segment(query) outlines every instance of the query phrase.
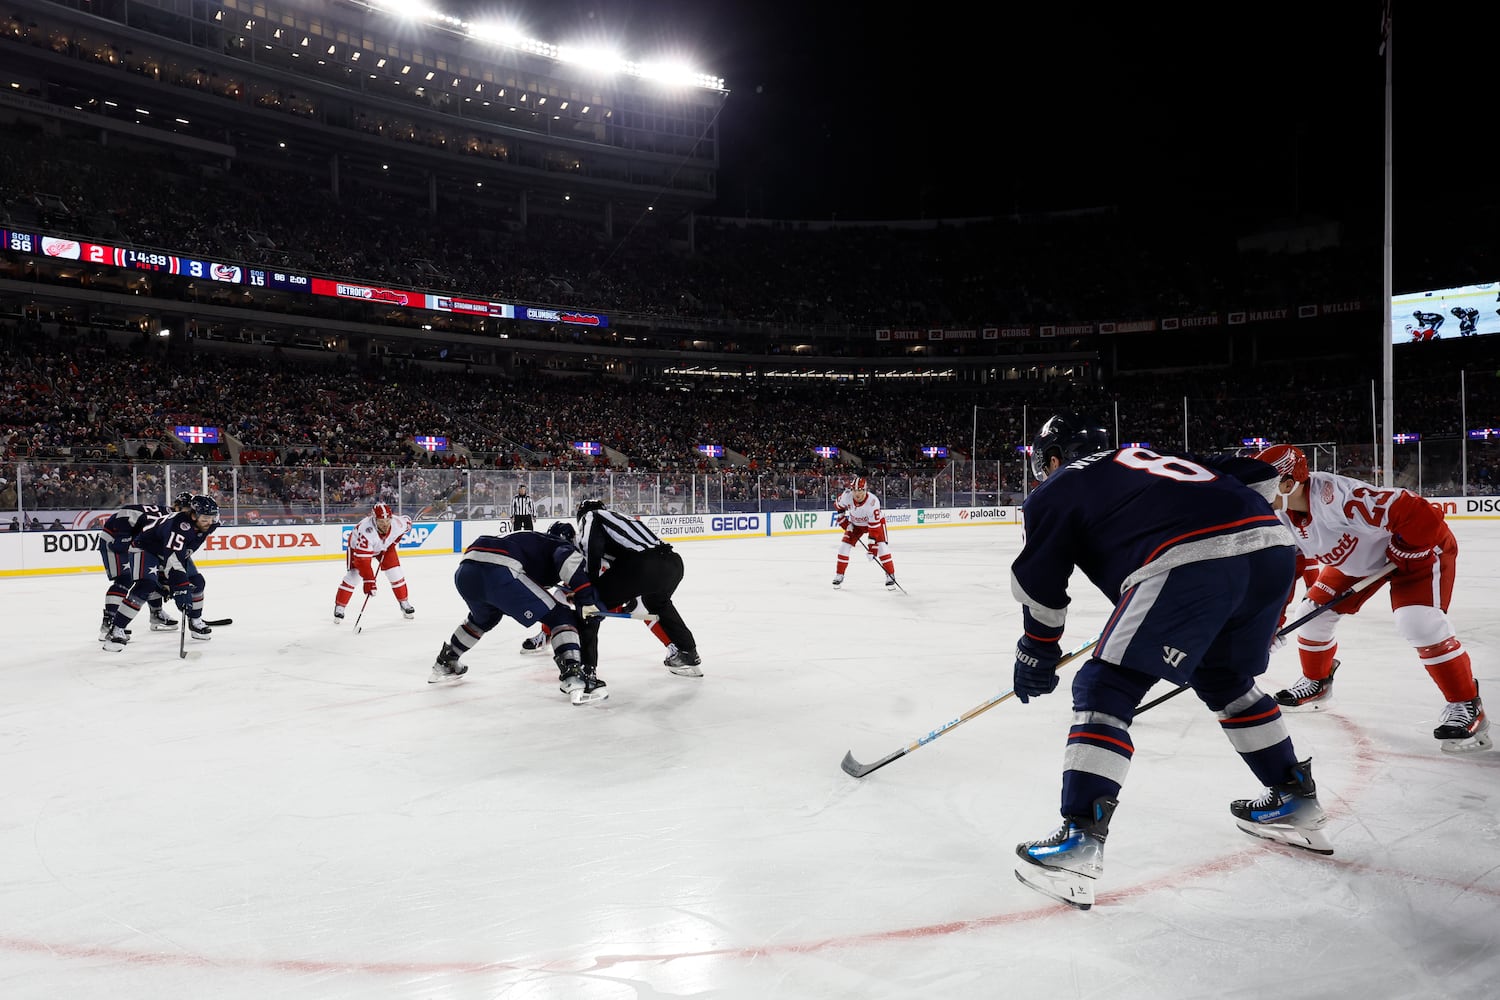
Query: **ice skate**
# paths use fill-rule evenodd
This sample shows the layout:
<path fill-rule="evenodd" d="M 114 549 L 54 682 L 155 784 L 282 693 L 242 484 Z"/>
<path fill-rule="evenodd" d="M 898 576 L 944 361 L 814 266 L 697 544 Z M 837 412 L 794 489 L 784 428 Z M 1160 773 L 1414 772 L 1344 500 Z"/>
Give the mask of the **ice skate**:
<path fill-rule="evenodd" d="M 445 642 L 435 660 L 428 683 L 435 683 L 457 679 L 467 672 L 467 666 L 460 661 L 460 653 L 449 643 Z"/>
<path fill-rule="evenodd" d="M 201 618 L 190 618 L 188 620 L 188 633 L 191 638 L 208 642 L 211 638 L 212 628 L 204 624 Z"/>
<path fill-rule="evenodd" d="M 1019 881 L 1041 893 L 1076 908 L 1088 910 L 1094 903 L 1094 882 L 1103 873 L 1102 858 L 1109 823 L 1118 800 L 1101 798 L 1094 802 L 1092 819 L 1069 818 L 1048 838 L 1017 845 L 1016 852 L 1022 863 L 1016 865 L 1014 871 Z"/>
<path fill-rule="evenodd" d="M 124 629 L 112 625 L 109 632 L 102 642 L 102 650 L 112 652 L 121 652 L 129 642 L 129 638 Z"/>
<path fill-rule="evenodd" d="M 112 610 L 105 610 L 103 614 L 98 637 L 100 642 L 107 640 L 113 625 L 114 614 Z"/>
<path fill-rule="evenodd" d="M 844 574 L 836 574 L 832 580 L 832 586 L 838 589 L 842 585 L 844 578 Z"/>
<path fill-rule="evenodd" d="M 177 629 L 179 620 L 170 616 L 164 607 L 151 609 L 149 622 L 151 631 L 171 631 Z"/>
<path fill-rule="evenodd" d="M 680 676 L 699 677 L 703 676 L 700 667 L 701 659 L 697 651 L 687 651 L 678 649 L 675 644 L 669 647 L 669 653 L 662 663 L 673 673 Z"/>
<path fill-rule="evenodd" d="M 888 575 L 885 582 L 885 586 L 888 591 L 896 589 L 897 583 L 894 577 Z"/>
<path fill-rule="evenodd" d="M 1290 772 L 1288 781 L 1267 790 L 1266 794 L 1256 800 L 1235 800 L 1229 805 L 1240 829 L 1254 836 L 1320 854 L 1331 855 L 1334 851 L 1322 831 L 1328 818 L 1318 802 L 1309 759 L 1297 764 Z"/>
<path fill-rule="evenodd" d="M 1433 736 L 1442 742 L 1441 751 L 1452 754 L 1470 753 L 1491 749 L 1493 742 L 1489 732 L 1489 723 L 1478 694 L 1476 684 L 1476 698 L 1467 701 L 1447 703 Z"/>
<path fill-rule="evenodd" d="M 576 678 L 580 683 L 571 690 L 570 695 L 571 703 L 576 706 L 600 702 L 607 700 L 609 696 L 605 682 L 597 677 L 593 666 L 578 666 Z"/>
<path fill-rule="evenodd" d="M 415 614 L 415 608 L 410 602 L 401 602 L 400 607 L 405 619 L 409 620 L 414 618 Z"/>
<path fill-rule="evenodd" d="M 546 649 L 548 638 L 545 632 L 540 632 L 535 635 L 527 638 L 521 643 L 521 651 L 528 653 L 541 652 Z"/>
<path fill-rule="evenodd" d="M 1316 712 L 1325 710 L 1331 702 L 1331 686 L 1334 675 L 1341 662 L 1335 659 L 1327 677 L 1321 680 L 1304 677 L 1289 688 L 1276 693 L 1273 698 L 1284 711 L 1293 712 Z"/>
<path fill-rule="evenodd" d="M 345 606 L 336 604 L 334 609 L 333 616 L 335 624 L 340 624 L 345 620 L 346 610 Z"/>

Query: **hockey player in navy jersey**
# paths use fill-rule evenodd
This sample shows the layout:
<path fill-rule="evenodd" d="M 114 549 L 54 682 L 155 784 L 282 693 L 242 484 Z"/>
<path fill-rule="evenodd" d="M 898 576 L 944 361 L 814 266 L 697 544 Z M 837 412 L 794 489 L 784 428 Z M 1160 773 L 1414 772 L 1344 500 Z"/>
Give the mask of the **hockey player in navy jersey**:
<path fill-rule="evenodd" d="M 1163 455 L 1141 448 L 1111 449 L 1107 430 L 1076 414 L 1058 414 L 1044 424 L 1033 443 L 1032 468 L 1041 484 L 1023 504 L 1024 545 L 1012 566 L 1012 591 L 1021 604 L 1024 629 L 1015 649 L 1014 690 L 1022 702 L 1056 689 L 1071 574 L 1076 567 L 1117 606 L 1090 657 L 1072 681 L 1073 719 L 1064 755 L 1060 828 L 1048 837 L 1018 845 L 1017 878 L 1038 891 L 1083 909 L 1091 906 L 1110 822 L 1134 752 L 1129 728 L 1144 695 L 1159 679 L 1187 686 L 1215 713 L 1227 738 L 1268 792 L 1258 799 L 1232 801 L 1229 809 L 1244 832 L 1322 854 L 1332 854 L 1308 760 L 1299 761 L 1277 705 L 1255 682 L 1266 666 L 1280 614 L 1294 583 L 1295 548 L 1266 501 L 1279 474 L 1265 463 L 1243 458 L 1203 459 Z"/>
<path fill-rule="evenodd" d="M 459 659 L 508 615 L 527 627 L 537 623 L 546 626 L 558 670 L 560 690 L 576 705 L 602 701 L 608 697 L 605 683 L 597 677 L 593 668 L 582 665 L 579 643 L 579 619 L 574 607 L 551 592 L 551 588 L 560 586 L 578 607 L 599 602 L 584 566 L 584 554 L 574 545 L 575 529 L 566 522 L 556 522 L 545 532 L 523 531 L 477 537 L 466 549 L 454 577 L 457 590 L 469 608 L 467 616 L 441 648 L 434 663 L 429 683 L 453 679 L 467 673 L 467 666 Z"/>
<path fill-rule="evenodd" d="M 139 549 L 132 549 L 132 543 L 153 521 L 169 516 L 169 512 L 153 504 L 128 504 L 117 509 L 101 526 L 101 557 L 109 583 L 106 593 L 99 636 L 101 643 L 108 639 L 116 610 L 142 572 L 143 555 Z M 165 611 L 163 594 L 159 590 L 146 598 L 150 609 L 150 625 L 153 630 L 171 630 L 180 623 Z M 174 497 L 174 511 L 184 511 L 193 494 L 183 492 Z"/>
<path fill-rule="evenodd" d="M 209 640 L 212 629 L 202 623 L 202 608 L 206 583 L 191 556 L 218 526 L 219 507 L 216 501 L 205 495 L 193 495 L 187 503 L 188 509 L 151 521 L 135 538 L 131 549 L 140 553 L 140 572 L 114 612 L 110 629 L 102 644 L 105 651 L 120 652 L 129 641 L 128 627 L 140 610 L 165 584 L 179 610 L 188 617 L 187 631 L 194 639 Z"/>

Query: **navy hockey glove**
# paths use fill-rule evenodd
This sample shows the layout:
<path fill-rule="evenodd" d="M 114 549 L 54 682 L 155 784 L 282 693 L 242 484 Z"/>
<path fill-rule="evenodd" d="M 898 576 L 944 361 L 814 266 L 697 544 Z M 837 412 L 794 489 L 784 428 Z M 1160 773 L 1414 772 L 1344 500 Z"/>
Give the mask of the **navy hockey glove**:
<path fill-rule="evenodd" d="M 184 582 L 175 586 L 172 591 L 172 598 L 177 607 L 185 613 L 192 610 L 194 597 L 191 583 Z"/>
<path fill-rule="evenodd" d="M 1055 690 L 1059 681 L 1057 669 L 1062 657 L 1058 641 L 1041 641 L 1024 634 L 1017 642 L 1013 678 L 1013 690 L 1021 702 L 1028 703 L 1031 697 L 1048 694 Z"/>

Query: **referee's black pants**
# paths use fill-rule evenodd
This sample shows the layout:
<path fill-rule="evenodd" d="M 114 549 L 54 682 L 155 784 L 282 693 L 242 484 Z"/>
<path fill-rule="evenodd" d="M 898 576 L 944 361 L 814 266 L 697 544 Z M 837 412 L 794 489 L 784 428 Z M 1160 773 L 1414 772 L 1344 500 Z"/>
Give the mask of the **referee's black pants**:
<path fill-rule="evenodd" d="M 696 651 L 695 638 L 673 603 L 672 596 L 683 579 L 684 569 L 681 557 L 668 544 L 648 550 L 628 553 L 614 560 L 607 572 L 603 572 L 595 582 L 595 588 L 605 609 L 611 609 L 638 597 L 648 612 L 658 615 L 662 627 L 669 639 L 681 651 Z M 583 664 L 597 666 L 597 638 L 601 618 L 585 619 L 580 630 L 580 644 Z"/>
<path fill-rule="evenodd" d="M 534 530 L 534 524 L 533 515 L 527 514 L 513 514 L 511 531 Z"/>

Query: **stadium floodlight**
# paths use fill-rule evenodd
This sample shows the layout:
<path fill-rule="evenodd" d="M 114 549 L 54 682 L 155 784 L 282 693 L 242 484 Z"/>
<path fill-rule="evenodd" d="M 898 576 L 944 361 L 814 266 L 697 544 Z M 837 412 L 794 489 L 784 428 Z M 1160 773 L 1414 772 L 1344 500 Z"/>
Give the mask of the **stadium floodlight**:
<path fill-rule="evenodd" d="M 558 61 L 578 65 L 597 72 L 611 75 L 628 71 L 630 65 L 623 55 L 616 51 L 598 46 L 558 46 L 556 57 Z"/>

